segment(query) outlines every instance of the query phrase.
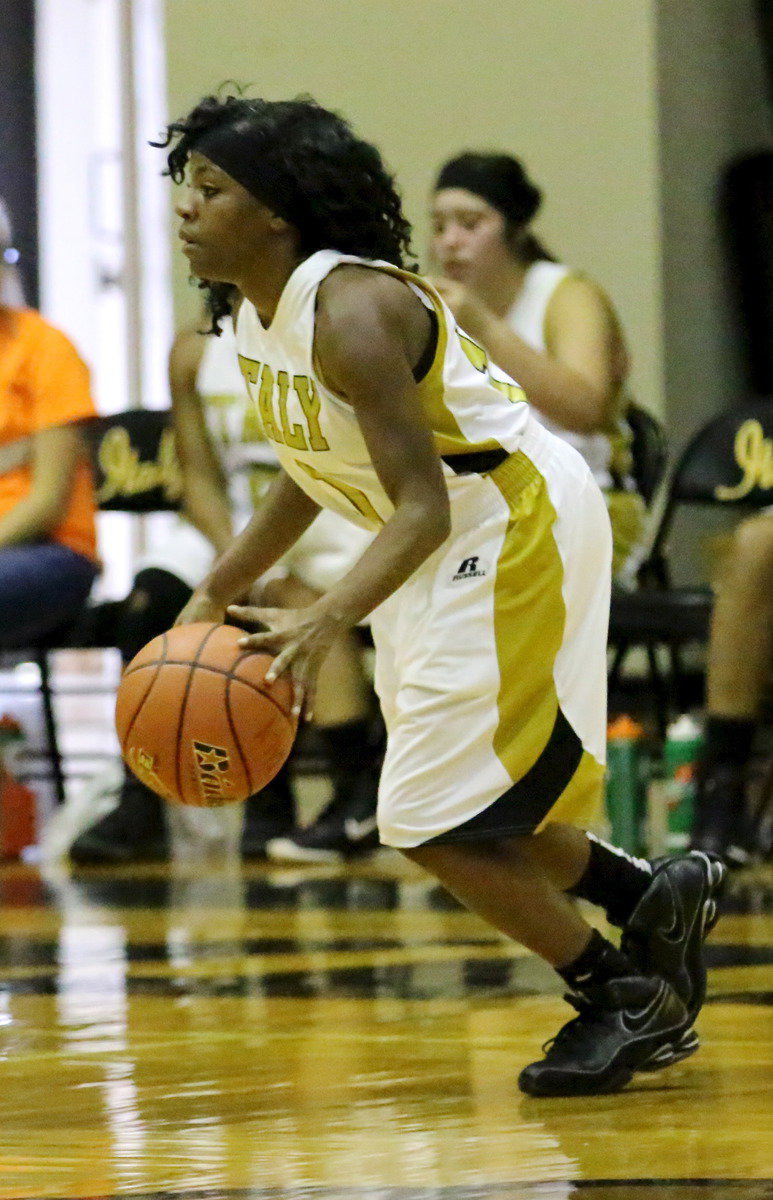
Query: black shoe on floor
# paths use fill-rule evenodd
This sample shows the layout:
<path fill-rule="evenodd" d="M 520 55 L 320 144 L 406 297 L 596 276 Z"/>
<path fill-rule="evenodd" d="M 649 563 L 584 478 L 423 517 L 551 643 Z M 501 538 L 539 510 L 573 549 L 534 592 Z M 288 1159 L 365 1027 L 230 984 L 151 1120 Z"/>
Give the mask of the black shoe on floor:
<path fill-rule="evenodd" d="M 637 1071 L 649 1072 L 664 1068 L 688 1056 L 695 1047 L 684 1041 L 684 1034 L 689 1023 L 684 1005 L 664 980 L 637 976 L 614 979 L 596 988 L 588 988 L 586 997 L 565 996 L 580 1014 L 567 1023 L 545 1047 L 545 1058 L 522 1069 L 518 1082 L 521 1090 L 536 1097 L 607 1094 L 622 1089 Z"/>
<path fill-rule="evenodd" d="M 366 855 L 377 849 L 379 843 L 375 816 L 364 822 L 358 821 L 354 839 L 339 823 L 317 822 L 290 835 L 269 840 L 266 846 L 266 854 L 269 859 L 279 862 L 312 863 L 328 864 L 341 863 L 352 858 Z"/>
<path fill-rule="evenodd" d="M 290 803 L 285 803 L 283 794 L 278 800 L 271 792 L 271 785 L 246 801 L 241 843 L 241 854 L 243 859 L 265 858 L 267 854 L 267 845 L 270 840 L 292 835 L 295 830 L 294 807 L 291 798 Z"/>
<path fill-rule="evenodd" d="M 634 910 L 622 933 L 621 949 L 641 974 L 659 977 L 667 981 L 685 1007 L 691 1025 L 705 1000 L 706 976 L 703 949 L 705 938 L 718 919 L 718 905 L 727 875 L 726 867 L 719 858 L 697 851 L 684 855 L 665 858 L 654 865 L 652 882 Z"/>
<path fill-rule="evenodd" d="M 358 798 L 334 797 L 312 824 L 282 837 L 274 838 L 267 843 L 265 854 L 274 861 L 309 863 L 339 863 L 352 858 L 369 854 L 379 846 L 375 804 L 375 787 L 370 794 L 361 794 Z"/>
<path fill-rule="evenodd" d="M 747 809 L 746 770 L 733 765 L 721 764 L 706 771 L 698 782 L 695 821 L 690 843 L 691 848 L 723 859 L 729 867 L 742 868 L 750 863 L 753 838 Z"/>
<path fill-rule="evenodd" d="M 77 865 L 124 864 L 141 861 L 166 861 L 169 857 L 169 839 L 163 800 L 137 780 L 130 778 L 122 786 L 117 806 L 92 826 L 79 835 L 70 848 L 69 856 Z"/>

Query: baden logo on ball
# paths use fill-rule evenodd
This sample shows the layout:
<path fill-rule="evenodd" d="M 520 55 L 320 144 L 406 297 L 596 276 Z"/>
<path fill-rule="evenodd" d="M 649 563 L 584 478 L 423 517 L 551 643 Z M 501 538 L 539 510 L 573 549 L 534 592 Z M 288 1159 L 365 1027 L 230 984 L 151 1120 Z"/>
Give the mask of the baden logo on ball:
<path fill-rule="evenodd" d="M 201 793 L 205 804 L 221 804 L 229 799 L 229 792 L 233 790 L 233 784 L 227 774 L 231 765 L 228 753 L 225 748 L 209 745 L 193 740 L 192 749 L 195 759 Z"/>

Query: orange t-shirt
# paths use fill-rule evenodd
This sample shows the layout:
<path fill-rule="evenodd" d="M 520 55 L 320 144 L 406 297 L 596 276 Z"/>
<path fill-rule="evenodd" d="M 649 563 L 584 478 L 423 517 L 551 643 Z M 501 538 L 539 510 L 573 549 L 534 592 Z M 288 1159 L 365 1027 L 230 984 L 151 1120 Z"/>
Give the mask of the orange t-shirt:
<path fill-rule="evenodd" d="M 91 395 L 88 369 L 67 337 L 35 311 L 5 309 L 0 312 L 0 446 L 50 428 L 95 415 L 96 411 Z M 69 501 L 58 524 L 51 532 L 50 538 L 96 560 L 96 507 L 90 465 L 83 459 L 76 468 Z M 0 519 L 30 492 L 32 480 L 31 466 L 23 465 L 0 474 Z"/>

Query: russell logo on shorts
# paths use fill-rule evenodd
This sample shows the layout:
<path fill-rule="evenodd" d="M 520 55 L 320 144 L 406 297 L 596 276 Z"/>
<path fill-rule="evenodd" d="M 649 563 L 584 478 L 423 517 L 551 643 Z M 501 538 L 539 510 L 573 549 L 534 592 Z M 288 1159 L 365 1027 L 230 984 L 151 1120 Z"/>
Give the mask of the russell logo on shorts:
<path fill-rule="evenodd" d="M 479 569 L 479 564 L 480 560 L 478 556 L 473 556 L 463 560 L 452 578 L 453 582 L 475 578 L 484 577 L 487 573 L 485 569 Z"/>

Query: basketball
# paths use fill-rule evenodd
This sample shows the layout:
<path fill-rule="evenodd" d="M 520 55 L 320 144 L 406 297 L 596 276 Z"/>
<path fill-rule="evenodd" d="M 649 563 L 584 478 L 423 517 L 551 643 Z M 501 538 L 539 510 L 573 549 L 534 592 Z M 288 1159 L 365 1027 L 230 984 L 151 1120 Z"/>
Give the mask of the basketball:
<path fill-rule="evenodd" d="M 291 712 L 293 693 L 290 677 L 284 674 L 270 685 L 264 679 L 273 655 L 247 651 L 237 643 L 245 631 L 225 624 L 195 623 L 177 626 L 150 641 L 125 668 L 118 688 L 115 720 L 123 758 L 140 780 L 164 799 L 186 805 L 212 807 L 245 800 L 273 779 L 290 753 L 298 722 Z"/>

